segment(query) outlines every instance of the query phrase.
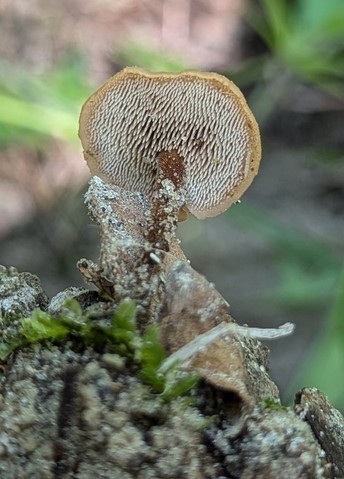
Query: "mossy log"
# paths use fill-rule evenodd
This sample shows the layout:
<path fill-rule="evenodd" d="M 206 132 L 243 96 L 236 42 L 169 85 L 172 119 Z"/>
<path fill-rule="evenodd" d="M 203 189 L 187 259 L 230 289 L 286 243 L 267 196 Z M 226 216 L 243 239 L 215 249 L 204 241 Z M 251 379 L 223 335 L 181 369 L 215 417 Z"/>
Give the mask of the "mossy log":
<path fill-rule="evenodd" d="M 139 234 L 148 218 L 136 209 L 141 205 L 147 206 L 140 195 L 125 196 L 125 207 L 113 206 L 121 194 L 93 178 L 87 198 L 88 205 L 101 230 L 100 265 L 81 260 L 79 267 L 87 280 L 95 284 L 98 290 L 70 288 L 49 301 L 37 277 L 2 267 L 0 271 L 1 355 L 0 400 L 0 479 L 226 479 L 318 479 L 344 476 L 344 419 L 317 389 L 307 389 L 298 393 L 295 407 L 284 408 L 280 403 L 278 390 L 268 374 L 268 352 L 252 329 L 237 325 L 228 312 L 228 304 L 209 283 L 189 266 L 175 238 L 171 239 L 164 252 L 154 248 Z M 129 296 L 137 305 L 136 323 L 126 322 L 118 311 Z M 147 333 L 150 327 L 159 332 L 159 338 Z M 178 367 L 171 366 L 169 357 L 179 360 Z M 198 378 L 197 384 L 189 380 L 195 373 Z"/>

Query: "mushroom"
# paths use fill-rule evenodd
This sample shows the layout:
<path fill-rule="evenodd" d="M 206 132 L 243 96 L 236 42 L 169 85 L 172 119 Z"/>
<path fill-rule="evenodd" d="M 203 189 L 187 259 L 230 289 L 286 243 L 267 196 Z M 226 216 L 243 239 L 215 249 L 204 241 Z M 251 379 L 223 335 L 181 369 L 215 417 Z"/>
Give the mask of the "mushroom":
<path fill-rule="evenodd" d="M 171 208 L 173 215 L 178 209 L 179 220 L 187 209 L 199 219 L 214 216 L 226 210 L 230 205 L 238 200 L 251 183 L 258 170 L 261 154 L 260 136 L 258 126 L 240 90 L 228 79 L 218 74 L 188 71 L 180 73 L 152 73 L 136 67 L 128 67 L 111 78 L 87 100 L 81 111 L 79 135 L 84 149 L 84 155 L 92 174 L 127 190 L 138 191 L 155 200 L 153 210 L 164 207 L 166 216 L 170 186 L 179 196 Z"/>

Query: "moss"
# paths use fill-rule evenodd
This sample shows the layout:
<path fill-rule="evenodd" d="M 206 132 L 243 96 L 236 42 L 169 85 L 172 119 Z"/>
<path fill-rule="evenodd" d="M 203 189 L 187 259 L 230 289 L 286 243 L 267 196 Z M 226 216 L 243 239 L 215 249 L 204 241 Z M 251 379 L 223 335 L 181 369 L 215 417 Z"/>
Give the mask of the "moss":
<path fill-rule="evenodd" d="M 165 386 L 166 378 L 159 371 L 160 366 L 166 357 L 166 353 L 160 341 L 160 336 L 159 329 L 155 324 L 147 328 L 143 335 L 142 345 L 140 351 L 141 370 L 140 375 L 143 381 L 148 383 L 153 386 L 156 391 L 163 392 Z"/>
<path fill-rule="evenodd" d="M 161 343 L 159 328 L 155 325 L 149 326 L 142 335 L 136 325 L 136 307 L 134 302 L 128 298 L 120 303 L 113 314 L 109 317 L 95 305 L 84 312 L 78 302 L 73 299 L 66 301 L 63 311 L 59 316 L 53 316 L 36 308 L 30 317 L 17 320 L 16 328 L 5 328 L 0 347 L 0 359 L 5 360 L 9 354 L 17 349 L 37 343 L 49 343 L 60 344 L 64 341 L 70 340 L 79 346 L 90 347 L 98 351 L 115 354 L 125 358 L 131 366 L 137 368 L 139 377 L 152 388 L 152 392 L 158 394 L 161 399 L 168 401 L 176 398 L 184 394 L 197 385 L 198 377 L 193 374 L 187 373 L 181 370 L 178 364 L 174 363 L 167 371 L 161 372 L 160 368 L 167 355 Z"/>
<path fill-rule="evenodd" d="M 147 328 L 143 336 L 142 344 L 140 350 L 140 358 L 141 366 L 140 375 L 143 381 L 151 385 L 154 389 L 160 393 L 161 398 L 168 401 L 183 395 L 198 385 L 199 380 L 198 376 L 182 370 L 179 363 L 175 362 L 166 371 L 161 372 L 161 366 L 166 357 L 166 353 L 160 341 L 160 334 L 158 326 L 152 325 Z"/>
<path fill-rule="evenodd" d="M 279 410 L 283 411 L 287 410 L 287 408 L 274 399 L 270 398 L 266 398 L 261 402 L 261 406 L 265 409 L 275 410 Z"/>

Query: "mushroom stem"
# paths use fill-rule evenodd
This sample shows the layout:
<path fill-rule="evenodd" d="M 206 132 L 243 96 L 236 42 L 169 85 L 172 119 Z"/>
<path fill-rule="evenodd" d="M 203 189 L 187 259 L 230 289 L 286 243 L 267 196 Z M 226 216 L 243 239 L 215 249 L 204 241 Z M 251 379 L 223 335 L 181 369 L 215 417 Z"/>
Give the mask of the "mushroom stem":
<path fill-rule="evenodd" d="M 184 185 L 186 177 L 184 159 L 175 149 L 170 151 L 162 151 L 157 154 L 157 163 L 158 169 L 157 176 L 156 189 L 152 199 L 152 204 L 147 233 L 147 240 L 152 247 L 168 252 L 172 237 L 175 233 L 177 223 L 182 213 L 186 214 L 183 208 L 186 202 Z"/>
<path fill-rule="evenodd" d="M 170 151 L 163 151 L 157 154 L 158 166 L 158 184 L 161 184 L 164 179 L 169 179 L 174 185 L 178 189 L 184 185 L 185 179 L 185 170 L 184 159 L 175 149 Z"/>

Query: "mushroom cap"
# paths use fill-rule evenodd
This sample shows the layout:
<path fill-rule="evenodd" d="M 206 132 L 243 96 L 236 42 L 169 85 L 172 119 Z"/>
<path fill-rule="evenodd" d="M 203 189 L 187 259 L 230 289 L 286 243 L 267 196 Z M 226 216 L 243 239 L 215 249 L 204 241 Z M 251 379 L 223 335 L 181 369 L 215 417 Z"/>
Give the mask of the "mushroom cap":
<path fill-rule="evenodd" d="M 261 156 L 261 145 L 258 125 L 240 90 L 224 76 L 214 73 L 187 71 L 180 73 L 152 73 L 136 67 L 128 67 L 112 77 L 87 100 L 81 111 L 79 134 L 84 150 L 84 156 L 92 173 L 127 190 L 139 191 L 151 197 L 156 187 L 157 173 L 157 159 L 160 152 L 176 151 L 185 160 L 185 189 L 187 209 L 200 219 L 216 215 L 224 211 L 244 193 L 257 173 Z"/>

